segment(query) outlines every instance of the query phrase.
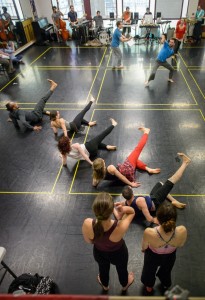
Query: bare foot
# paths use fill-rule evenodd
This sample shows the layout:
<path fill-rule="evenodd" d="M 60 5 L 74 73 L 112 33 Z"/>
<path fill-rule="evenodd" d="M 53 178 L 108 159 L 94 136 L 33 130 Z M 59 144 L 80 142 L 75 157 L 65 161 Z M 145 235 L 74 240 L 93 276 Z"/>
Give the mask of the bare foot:
<path fill-rule="evenodd" d="M 116 69 L 123 69 L 125 67 L 122 65 L 118 66 L 117 65 Z"/>
<path fill-rule="evenodd" d="M 186 162 L 184 163 L 189 164 L 191 161 L 191 159 L 183 153 L 177 153 L 177 155 L 178 155 L 182 158 L 183 162 Z"/>
<path fill-rule="evenodd" d="M 146 171 L 150 174 L 157 174 L 161 172 L 161 169 L 159 168 L 151 169 L 153 168 L 146 167 Z"/>
<path fill-rule="evenodd" d="M 168 79 L 168 82 L 174 83 L 174 80 L 170 79 Z"/>
<path fill-rule="evenodd" d="M 108 145 L 106 146 L 107 150 L 116 150 L 118 148 L 116 146 L 112 145 Z"/>
<path fill-rule="evenodd" d="M 12 120 L 13 119 L 9 118 L 8 117 L 7 122 L 12 122 Z"/>
<path fill-rule="evenodd" d="M 118 124 L 113 118 L 110 118 L 112 125 L 115 126 Z"/>
<path fill-rule="evenodd" d="M 105 285 L 104 287 L 100 279 L 100 274 L 98 274 L 97 278 L 98 282 L 102 287 L 104 291 L 108 291 L 109 290 L 109 286 L 105 287 Z"/>
<path fill-rule="evenodd" d="M 172 205 L 173 205 L 178 208 L 182 209 L 186 207 L 186 204 L 180 202 L 176 200 L 174 200 L 173 202 L 172 200 Z"/>
<path fill-rule="evenodd" d="M 128 282 L 126 286 L 122 288 L 122 291 L 126 291 L 129 287 L 134 281 L 134 273 L 132 272 L 131 271 L 128 275 Z"/>
<path fill-rule="evenodd" d="M 145 87 L 148 87 L 149 85 L 149 81 L 146 81 L 145 83 Z"/>
<path fill-rule="evenodd" d="M 95 99 L 91 94 L 90 96 L 90 101 L 93 102 L 95 101 Z"/>
<path fill-rule="evenodd" d="M 88 123 L 90 127 L 94 126 L 98 123 L 95 121 L 90 122 Z"/>
<path fill-rule="evenodd" d="M 150 130 L 150 128 L 140 127 L 137 129 L 141 131 L 144 133 L 145 133 L 149 134 Z"/>
<path fill-rule="evenodd" d="M 51 79 L 47 79 L 50 83 L 51 85 L 50 90 L 53 91 L 54 91 L 58 84 L 52 80 Z"/>

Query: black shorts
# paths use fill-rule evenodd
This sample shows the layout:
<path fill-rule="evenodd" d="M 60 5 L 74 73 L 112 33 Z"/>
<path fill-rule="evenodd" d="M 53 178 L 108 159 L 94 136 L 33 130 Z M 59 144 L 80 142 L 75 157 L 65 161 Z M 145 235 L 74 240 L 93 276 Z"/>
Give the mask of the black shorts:
<path fill-rule="evenodd" d="M 150 196 L 155 205 L 156 209 L 157 210 L 160 204 L 161 204 L 165 201 L 167 196 L 170 192 L 172 189 L 174 185 L 171 181 L 168 180 L 163 184 L 160 182 L 157 183 L 153 188 L 150 193 Z"/>

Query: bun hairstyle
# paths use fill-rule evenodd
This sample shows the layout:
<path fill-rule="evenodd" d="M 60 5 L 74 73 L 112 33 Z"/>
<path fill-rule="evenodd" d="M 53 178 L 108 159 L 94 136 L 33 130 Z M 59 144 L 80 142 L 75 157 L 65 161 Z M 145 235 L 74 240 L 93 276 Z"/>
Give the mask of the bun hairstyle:
<path fill-rule="evenodd" d="M 98 158 L 94 160 L 93 163 L 92 167 L 93 171 L 93 179 L 98 180 L 96 181 L 102 180 L 105 176 L 106 171 L 105 168 L 104 160 L 102 158 Z"/>
<path fill-rule="evenodd" d="M 71 150 L 71 146 L 70 139 L 67 137 L 64 136 L 60 138 L 58 142 L 58 148 L 61 154 L 64 155 L 68 154 Z"/>
<path fill-rule="evenodd" d="M 113 212 L 114 207 L 114 203 L 112 197 L 109 193 L 103 192 L 101 193 L 99 193 L 95 199 L 92 206 L 92 209 L 96 217 L 97 221 L 94 226 L 93 228 L 94 232 L 94 240 L 102 237 L 104 233 L 104 229 L 102 225 L 102 221 L 105 220 L 109 219 L 110 216 Z"/>
<path fill-rule="evenodd" d="M 161 204 L 158 209 L 156 215 L 159 222 L 166 234 L 167 233 L 172 231 L 176 228 L 177 212 L 176 207 L 175 207 L 170 203 L 165 202 Z"/>

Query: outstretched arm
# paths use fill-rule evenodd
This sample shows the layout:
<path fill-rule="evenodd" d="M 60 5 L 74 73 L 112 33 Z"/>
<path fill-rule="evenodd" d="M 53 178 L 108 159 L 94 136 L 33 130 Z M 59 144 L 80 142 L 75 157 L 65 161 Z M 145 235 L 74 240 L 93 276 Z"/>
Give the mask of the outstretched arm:
<path fill-rule="evenodd" d="M 126 184 L 132 187 L 139 187 L 141 184 L 138 182 L 131 182 L 123 175 L 118 171 L 114 165 L 110 165 L 107 167 L 107 171 L 111 174 L 114 175 L 120 180 Z"/>

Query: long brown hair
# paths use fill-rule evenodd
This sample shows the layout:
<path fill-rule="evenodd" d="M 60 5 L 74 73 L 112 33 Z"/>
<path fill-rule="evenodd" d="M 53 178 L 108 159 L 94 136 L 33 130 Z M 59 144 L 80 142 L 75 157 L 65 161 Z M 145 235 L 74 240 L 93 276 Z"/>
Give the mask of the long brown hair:
<path fill-rule="evenodd" d="M 92 209 L 96 217 L 97 221 L 94 226 L 93 228 L 94 232 L 94 239 L 102 237 L 104 233 L 104 229 L 102 225 L 102 221 L 105 220 L 109 219 L 109 218 L 113 211 L 114 207 L 114 203 L 112 197 L 109 193 L 103 192 L 101 193 L 99 193 L 95 199 L 92 206 Z"/>
<path fill-rule="evenodd" d="M 171 203 L 167 203 L 165 202 L 161 204 L 158 209 L 156 215 L 159 222 L 166 234 L 167 233 L 172 231 L 176 228 L 177 212 L 176 207 L 174 207 Z"/>
<path fill-rule="evenodd" d="M 93 171 L 93 179 L 95 179 L 97 181 L 101 180 L 105 177 L 106 173 L 106 171 L 104 161 L 102 158 L 98 158 L 94 160 L 93 163 L 92 167 Z"/>

